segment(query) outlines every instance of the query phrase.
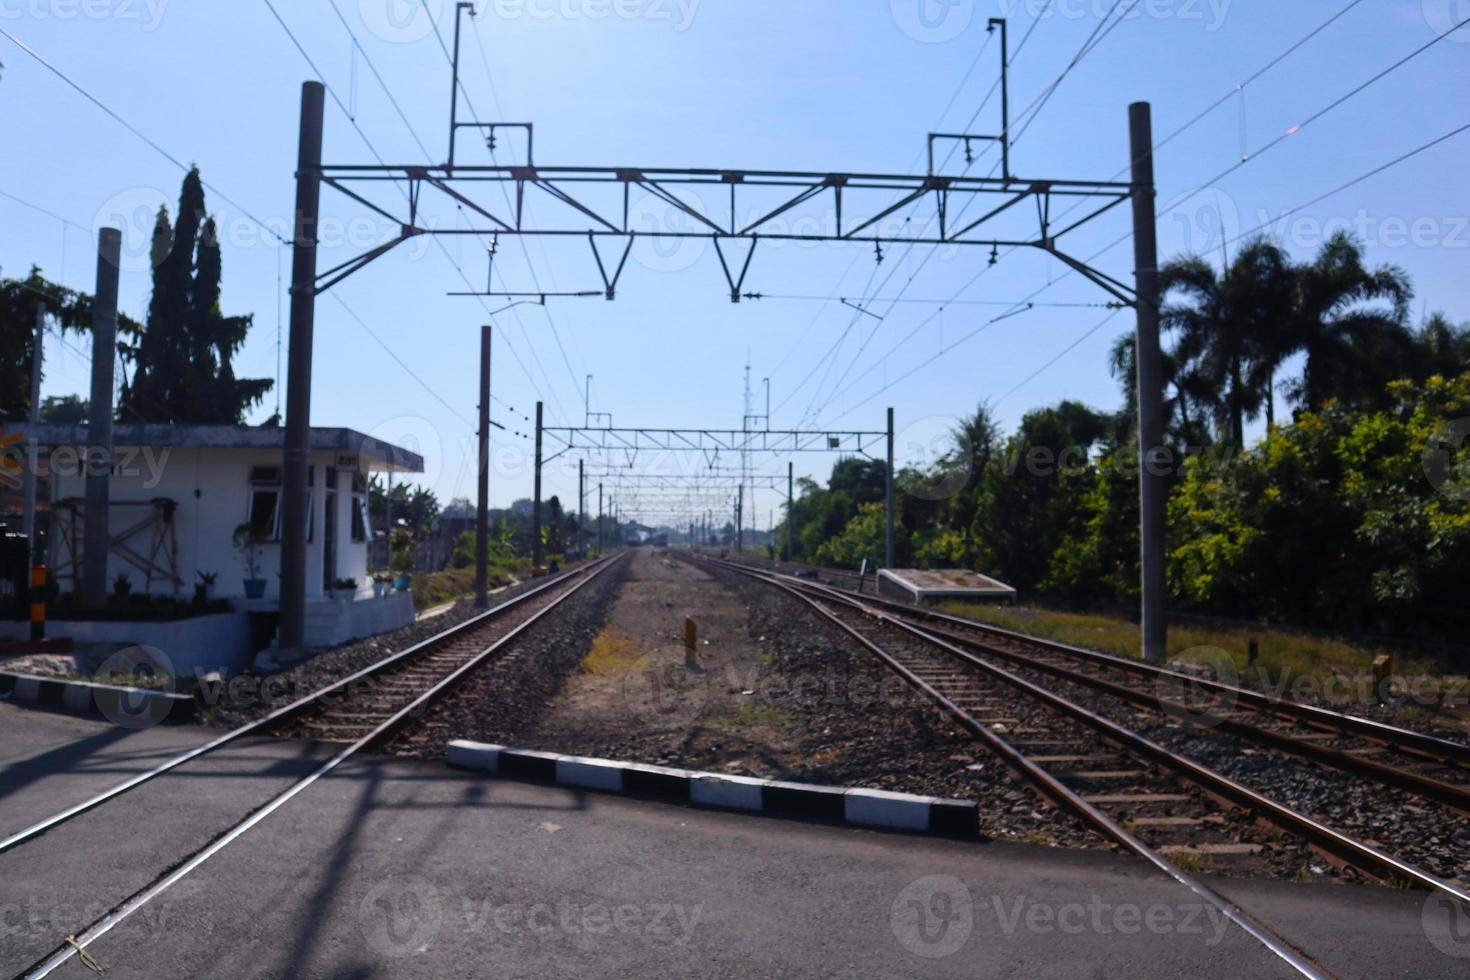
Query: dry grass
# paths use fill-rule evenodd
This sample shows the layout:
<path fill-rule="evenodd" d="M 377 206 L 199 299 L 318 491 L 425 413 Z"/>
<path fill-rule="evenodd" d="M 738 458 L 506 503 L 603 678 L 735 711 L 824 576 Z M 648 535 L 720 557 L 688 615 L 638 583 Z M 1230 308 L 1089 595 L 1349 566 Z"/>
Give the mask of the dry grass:
<path fill-rule="evenodd" d="M 1327 637 L 1263 628 L 1236 628 L 1175 625 L 1169 629 L 1168 659 L 1186 661 L 1205 659 L 1216 649 L 1226 651 L 1240 678 L 1297 697 L 1323 697 L 1343 701 L 1363 701 L 1371 698 L 1371 687 L 1363 679 L 1371 677 L 1372 661 L 1389 650 Z M 1139 657 L 1140 641 L 1139 626 L 1128 620 L 1108 615 L 1065 612 L 1035 607 L 1011 607 L 970 603 L 945 603 L 941 608 L 946 612 L 1050 640 L 1127 657 Z M 1439 672 L 1432 661 L 1395 655 L 1394 670 L 1398 676 L 1431 682 L 1417 690 L 1436 690 L 1431 677 Z M 1248 644 L 1253 638 L 1259 642 L 1259 658 L 1255 669 L 1248 665 Z"/>
<path fill-rule="evenodd" d="M 581 668 L 585 673 L 602 676 L 626 674 L 642 661 L 642 651 L 637 643 L 615 627 L 607 627 L 594 638 L 591 648 L 581 663 Z"/>

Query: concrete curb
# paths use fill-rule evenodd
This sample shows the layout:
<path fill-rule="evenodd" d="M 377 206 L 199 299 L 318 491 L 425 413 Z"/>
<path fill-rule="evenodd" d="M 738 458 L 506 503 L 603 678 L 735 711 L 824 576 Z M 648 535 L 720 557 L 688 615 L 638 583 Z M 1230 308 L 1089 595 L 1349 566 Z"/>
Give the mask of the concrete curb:
<path fill-rule="evenodd" d="M 121 687 L 81 681 L 63 680 L 0 672 L 0 698 L 19 705 L 32 705 L 84 716 L 97 717 L 130 727 L 139 727 L 159 722 L 188 723 L 197 719 L 197 702 L 189 695 Z"/>
<path fill-rule="evenodd" d="M 979 838 L 977 803 L 858 788 L 827 787 L 572 756 L 457 740 L 448 743 L 449 766 L 585 789 L 663 799 L 716 808 L 811 819 L 895 831 L 962 838 Z"/>

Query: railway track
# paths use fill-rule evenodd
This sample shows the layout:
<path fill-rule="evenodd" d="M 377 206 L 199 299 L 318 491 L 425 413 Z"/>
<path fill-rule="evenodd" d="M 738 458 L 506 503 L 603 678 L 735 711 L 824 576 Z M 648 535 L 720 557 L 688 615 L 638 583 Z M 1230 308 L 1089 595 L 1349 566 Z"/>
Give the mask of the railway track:
<path fill-rule="evenodd" d="M 1470 814 L 1470 745 L 1165 667 L 1034 637 L 990 625 L 880 597 L 861 595 L 863 603 L 970 650 L 1004 659 L 1009 663 L 1081 687 L 1100 692 L 1199 729 L 1218 731 L 1318 764 L 1363 776 L 1443 805 L 1462 814 Z"/>
<path fill-rule="evenodd" d="M 998 627 L 864 593 L 860 598 L 866 604 L 963 647 L 1067 683 L 1100 692 L 1200 729 L 1218 731 L 1321 765 L 1363 776 L 1443 805 L 1459 813 L 1470 816 L 1470 745 L 1162 666 L 1046 640 Z M 796 584 L 809 584 L 791 575 Z"/>
<path fill-rule="evenodd" d="M 859 596 L 816 583 L 757 570 L 742 563 L 718 562 L 721 566 L 785 590 L 862 645 L 992 750 L 1008 768 L 1050 803 L 1159 868 L 1222 910 L 1295 970 L 1310 977 L 1321 970 L 1264 925 L 1218 895 L 1185 870 L 1201 858 L 1249 859 L 1285 835 L 1302 841 L 1335 862 L 1395 884 L 1417 886 L 1449 896 L 1470 909 L 1470 892 L 1280 803 L 1141 734 L 1101 712 L 1057 692 L 1058 675 L 977 649 L 984 644 L 920 626 L 867 595 Z M 1399 737 L 1377 730 L 1379 738 Z M 1150 708 L 1133 699 L 1134 708 Z"/>
<path fill-rule="evenodd" d="M 260 806 L 149 885 L 131 895 L 81 932 L 65 937 L 52 952 L 20 975 L 31 979 L 48 976 L 93 943 L 323 777 L 360 752 L 378 746 L 412 724 L 433 703 L 474 670 L 493 660 L 519 635 L 621 560 L 615 555 L 568 572 L 448 630 L 170 760 L 0 842 L 0 853 L 13 849 L 149 781 L 249 735 L 280 734 L 343 744 L 326 762 Z"/>

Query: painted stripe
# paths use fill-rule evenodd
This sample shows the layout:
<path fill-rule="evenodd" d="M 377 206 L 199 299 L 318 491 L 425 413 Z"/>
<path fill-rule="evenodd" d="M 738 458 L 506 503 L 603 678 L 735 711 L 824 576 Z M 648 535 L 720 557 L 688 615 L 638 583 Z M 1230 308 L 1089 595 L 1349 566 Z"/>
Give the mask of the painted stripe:
<path fill-rule="evenodd" d="M 73 684 L 67 684 L 62 694 L 62 705 L 74 713 L 90 713 L 93 706 L 92 691 L 83 685 Z"/>
<path fill-rule="evenodd" d="M 850 789 L 845 796 L 845 817 L 848 822 L 892 829 L 919 830 L 930 830 L 931 798 L 870 789 Z"/>
<path fill-rule="evenodd" d="M 115 719 L 124 715 L 149 722 L 191 722 L 197 714 L 197 704 L 191 696 L 177 693 L 149 691 L 76 681 L 72 682 L 0 672 L 0 694 L 10 693 L 15 701 L 32 703 L 82 715 L 101 714 Z"/>
<path fill-rule="evenodd" d="M 623 788 L 623 768 L 621 764 L 605 760 L 570 757 L 562 757 L 556 761 L 556 780 L 559 784 L 615 792 L 620 792 Z"/>
<path fill-rule="evenodd" d="M 758 811 L 763 808 L 762 780 L 749 777 L 702 774 L 694 775 L 690 784 L 690 800 L 697 804 L 723 808 Z"/>
<path fill-rule="evenodd" d="M 46 608 L 44 603 L 33 603 L 30 607 L 30 622 L 45 622 L 46 618 Z"/>
<path fill-rule="evenodd" d="M 499 773 L 572 787 L 692 802 L 701 806 L 814 818 L 866 827 L 974 838 L 978 836 L 978 804 L 970 801 L 950 800 L 873 789 L 829 787 L 574 756 L 455 740 L 446 747 L 449 766 Z"/>
<path fill-rule="evenodd" d="M 506 749 L 501 752 L 499 757 L 500 771 L 508 775 L 549 782 L 555 782 L 559 756 L 553 753 Z"/>
<path fill-rule="evenodd" d="M 476 743 L 463 740 L 450 741 L 448 748 L 448 761 L 451 766 L 494 772 L 500 772 L 499 761 L 503 747 Z"/>
<path fill-rule="evenodd" d="M 929 831 L 934 834 L 957 837 L 974 837 L 979 836 L 978 803 L 971 801 L 937 799 L 931 802 L 929 818 Z"/>
<path fill-rule="evenodd" d="M 683 800 L 690 800 L 693 775 L 686 771 L 663 767 L 634 764 L 623 769 L 623 788 L 625 792 L 646 796 Z"/>
<path fill-rule="evenodd" d="M 841 821 L 846 819 L 845 789 L 784 782 L 767 782 L 762 789 L 764 809 L 773 812 Z"/>

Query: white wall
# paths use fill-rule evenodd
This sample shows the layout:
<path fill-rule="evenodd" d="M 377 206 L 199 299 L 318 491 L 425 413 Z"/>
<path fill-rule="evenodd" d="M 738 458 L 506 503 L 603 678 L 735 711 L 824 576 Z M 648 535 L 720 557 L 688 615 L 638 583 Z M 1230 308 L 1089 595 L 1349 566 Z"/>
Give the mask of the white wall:
<path fill-rule="evenodd" d="M 198 571 L 219 573 L 213 594 L 218 597 L 244 597 L 245 561 L 233 545 L 233 530 L 247 519 L 250 495 L 249 474 L 253 466 L 281 466 L 280 451 L 209 448 L 171 448 L 136 454 L 124 449 L 115 450 L 111 495 L 110 533 L 115 535 L 149 517 L 153 511 L 141 506 L 116 507 L 118 502 L 169 498 L 177 503 L 173 521 L 180 586 L 155 579 L 148 590 L 151 594 L 192 596 Z M 337 498 L 337 578 L 356 578 L 360 595 L 372 594 L 367 577 L 367 542 L 351 542 L 351 471 L 340 471 Z M 307 546 L 307 597 L 321 597 L 324 593 L 322 575 L 326 469 L 336 461 L 335 453 L 324 451 L 311 454 L 314 473 L 312 500 L 314 533 Z M 267 542 L 260 550 L 261 577 L 267 580 L 266 598 L 278 598 L 280 544 Z M 108 587 L 123 571 L 129 575 L 134 592 L 144 592 L 145 573 L 116 554 L 109 554 Z M 56 476 L 56 498 L 85 498 L 85 477 L 74 469 Z M 67 517 L 60 511 L 51 543 L 51 561 L 54 568 L 65 558 L 59 535 Z M 152 541 L 151 531 L 144 531 L 127 541 L 133 550 L 147 558 Z M 72 590 L 72 568 L 58 579 L 63 592 Z"/>

